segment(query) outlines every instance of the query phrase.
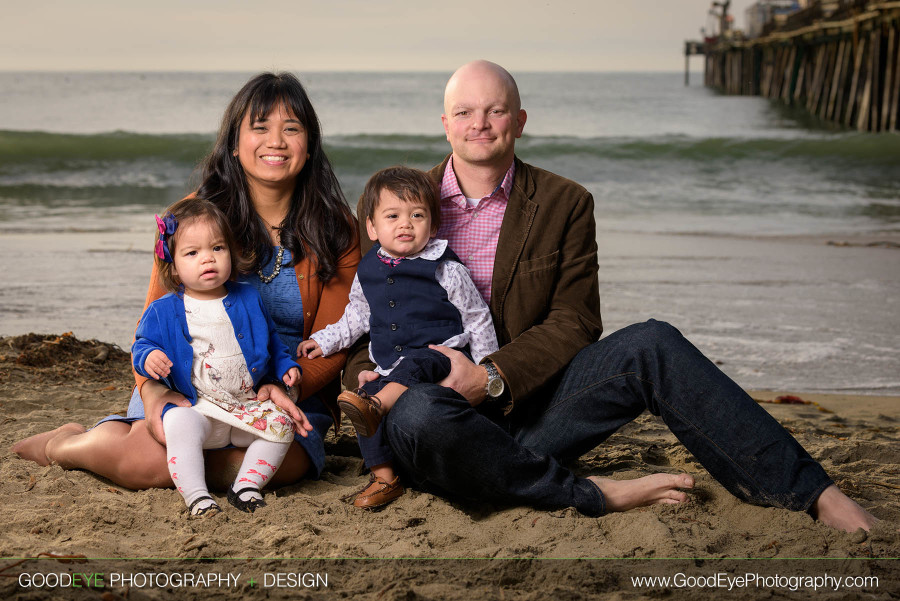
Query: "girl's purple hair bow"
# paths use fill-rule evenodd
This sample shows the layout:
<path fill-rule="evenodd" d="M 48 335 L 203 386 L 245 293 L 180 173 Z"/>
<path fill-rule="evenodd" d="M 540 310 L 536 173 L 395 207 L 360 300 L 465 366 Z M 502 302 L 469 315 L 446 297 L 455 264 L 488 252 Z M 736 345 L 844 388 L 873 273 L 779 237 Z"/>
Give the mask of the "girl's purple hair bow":
<path fill-rule="evenodd" d="M 169 236 L 173 235 L 177 229 L 178 223 L 173 214 L 169 211 L 162 220 L 158 215 L 155 215 L 159 231 L 159 237 L 155 247 L 155 255 L 168 264 L 173 262 L 167 243 Z"/>

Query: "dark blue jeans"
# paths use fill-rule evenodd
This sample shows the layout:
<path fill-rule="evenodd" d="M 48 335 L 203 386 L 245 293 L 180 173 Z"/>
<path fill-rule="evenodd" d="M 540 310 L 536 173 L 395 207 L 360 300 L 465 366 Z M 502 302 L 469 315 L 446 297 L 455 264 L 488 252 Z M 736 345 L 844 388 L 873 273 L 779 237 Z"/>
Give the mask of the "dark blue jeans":
<path fill-rule="evenodd" d="M 440 381 L 450 373 L 451 365 L 448 357 L 437 351 L 425 348 L 408 351 L 401 362 L 387 375 L 367 383 L 362 388 L 370 395 L 376 395 L 391 381 L 409 388 L 423 382 L 431 383 Z M 370 437 L 356 436 L 365 465 L 369 468 L 393 461 L 391 449 L 384 438 L 382 422 Z M 467 349 L 461 349 L 471 359 Z"/>
<path fill-rule="evenodd" d="M 646 410 L 660 417 L 697 460 L 732 494 L 750 503 L 806 511 L 832 480 L 785 429 L 675 329 L 667 324 L 653 320 L 629 326 L 587 347 L 577 355 L 545 398 L 533 398 L 506 418 L 472 406 L 453 390 L 428 383 L 411 388 L 398 400 L 382 426 L 394 454 L 395 465 L 407 483 L 422 490 L 474 500 L 524 504 L 547 509 L 573 507 L 590 516 L 604 514 L 605 502 L 600 490 L 586 479 L 578 478 L 561 464 L 589 451 Z"/>

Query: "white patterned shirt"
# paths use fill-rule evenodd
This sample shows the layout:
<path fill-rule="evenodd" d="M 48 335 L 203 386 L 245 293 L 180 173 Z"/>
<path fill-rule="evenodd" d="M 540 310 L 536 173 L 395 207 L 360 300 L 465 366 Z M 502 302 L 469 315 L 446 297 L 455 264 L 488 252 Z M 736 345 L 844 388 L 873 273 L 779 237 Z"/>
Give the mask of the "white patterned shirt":
<path fill-rule="evenodd" d="M 447 260 L 439 264 L 435 273 L 437 283 L 446 290 L 449 300 L 460 313 L 463 331 L 440 344 L 452 348 L 461 348 L 468 345 L 475 363 L 499 349 L 496 334 L 488 307 L 475 285 L 466 267 L 457 261 Z M 351 287 L 349 302 L 340 320 L 309 336 L 317 342 L 325 356 L 349 347 L 363 335 L 369 331 L 370 309 L 357 275 Z M 418 258 L 437 260 L 443 255 L 448 244 L 446 240 L 434 238 L 428 242 L 423 250 L 403 260 L 414 260 Z M 395 363 L 389 366 L 376 365 L 376 372 L 385 377 L 404 357 L 400 357 Z M 370 343 L 369 355 L 372 362 L 377 363 L 374 359 Z"/>

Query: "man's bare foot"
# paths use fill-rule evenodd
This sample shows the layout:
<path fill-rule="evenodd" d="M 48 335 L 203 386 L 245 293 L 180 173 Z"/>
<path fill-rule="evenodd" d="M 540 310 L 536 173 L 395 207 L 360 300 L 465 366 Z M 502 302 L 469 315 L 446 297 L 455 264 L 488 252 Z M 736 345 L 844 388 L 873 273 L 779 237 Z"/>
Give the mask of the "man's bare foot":
<path fill-rule="evenodd" d="M 688 499 L 687 494 L 677 489 L 684 488 L 692 488 L 694 484 L 694 478 L 687 474 L 680 474 L 676 475 L 660 473 L 629 480 L 616 480 L 592 476 L 587 478 L 599 487 L 605 498 L 607 512 L 626 511 L 637 507 L 655 504 L 674 504 L 684 502 Z"/>
<path fill-rule="evenodd" d="M 832 484 L 823 491 L 813 505 L 812 514 L 816 519 L 829 526 L 848 532 L 854 532 L 861 528 L 868 532 L 879 520 L 843 493 L 836 485 Z"/>
<path fill-rule="evenodd" d="M 50 465 L 51 460 L 47 455 L 47 447 L 49 442 L 58 437 L 67 437 L 83 433 L 87 430 L 83 425 L 76 423 L 67 423 L 53 430 L 31 436 L 16 443 L 11 447 L 11 451 L 14 452 L 24 459 L 33 461 L 42 466 Z"/>

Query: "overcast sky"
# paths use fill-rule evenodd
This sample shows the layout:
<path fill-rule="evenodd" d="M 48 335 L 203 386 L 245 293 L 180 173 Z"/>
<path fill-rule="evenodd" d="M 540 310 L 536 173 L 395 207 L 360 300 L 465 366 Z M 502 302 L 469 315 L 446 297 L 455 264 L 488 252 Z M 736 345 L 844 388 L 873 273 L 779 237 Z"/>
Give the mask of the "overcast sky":
<path fill-rule="evenodd" d="M 711 0 L 442 0 L 327 0 L 272 3 L 229 0 L 46 0 L 42 1 L 0 0 L 0 70 L 257 71 L 269 68 L 302 71 L 448 71 L 473 58 L 487 58 L 516 71 L 675 71 L 683 69 L 683 40 L 699 38 L 699 28 L 705 25 Z M 739 27 L 744 23 L 744 10 L 753 0 L 734 0 L 731 10 Z M 694 58 L 694 69 L 701 69 L 701 59 Z"/>

